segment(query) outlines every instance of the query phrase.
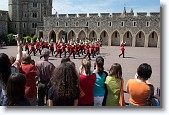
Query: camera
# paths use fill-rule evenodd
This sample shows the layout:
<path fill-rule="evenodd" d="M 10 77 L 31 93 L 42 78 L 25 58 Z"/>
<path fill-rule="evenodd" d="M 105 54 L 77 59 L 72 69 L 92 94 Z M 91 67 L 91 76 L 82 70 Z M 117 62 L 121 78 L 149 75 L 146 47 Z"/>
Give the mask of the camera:
<path fill-rule="evenodd" d="M 13 35 L 13 37 L 16 37 L 18 35 Z"/>

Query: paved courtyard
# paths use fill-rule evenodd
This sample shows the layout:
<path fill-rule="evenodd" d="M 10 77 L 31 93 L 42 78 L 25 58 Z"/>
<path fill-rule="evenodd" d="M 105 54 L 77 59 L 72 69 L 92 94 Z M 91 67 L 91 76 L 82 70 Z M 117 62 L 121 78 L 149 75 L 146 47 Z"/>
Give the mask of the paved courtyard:
<path fill-rule="evenodd" d="M 162 77 L 160 73 L 160 48 L 134 47 L 125 47 L 126 50 L 125 53 L 126 58 L 119 58 L 118 55 L 119 54 L 121 53 L 120 48 L 119 46 L 104 46 L 102 47 L 100 52 L 101 52 L 100 56 L 103 56 L 105 60 L 105 70 L 107 70 L 108 71 L 112 64 L 116 62 L 121 64 L 122 68 L 123 75 L 124 81 L 124 85 L 125 85 L 128 80 L 135 77 L 134 76 L 135 74 L 138 66 L 142 63 L 147 63 L 151 65 L 152 67 L 152 75 L 149 81 L 155 86 L 155 87 L 160 86 L 160 77 Z M 16 56 L 17 52 L 17 47 L 15 46 L 7 46 L 9 47 L 4 47 L 0 49 L 0 53 L 6 53 L 9 57 L 12 56 Z M 71 57 L 71 59 L 74 63 L 75 62 L 77 70 L 78 70 L 79 66 L 80 68 L 82 56 L 80 57 L 77 56 L 77 59 L 73 59 L 73 57 Z M 51 56 L 50 59 L 51 62 L 56 66 L 57 66 L 60 64 L 61 58 L 56 58 Z M 31 58 L 35 60 L 35 63 L 40 60 L 39 57 L 41 55 L 37 54 L 36 56 L 31 56 L 33 57 Z M 95 58 L 92 58 L 91 62 L 92 64 L 92 70 L 94 64 Z M 126 87 L 124 86 L 124 87 L 124 90 Z M 128 96 L 125 97 L 128 98 Z"/>

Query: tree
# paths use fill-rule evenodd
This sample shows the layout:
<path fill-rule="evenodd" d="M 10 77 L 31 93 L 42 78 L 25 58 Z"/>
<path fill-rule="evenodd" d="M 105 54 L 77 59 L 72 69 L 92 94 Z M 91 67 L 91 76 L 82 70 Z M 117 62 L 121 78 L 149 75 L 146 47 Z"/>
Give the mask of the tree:
<path fill-rule="evenodd" d="M 29 44 L 31 41 L 32 37 L 31 36 L 30 36 L 23 37 L 25 42 L 26 40 Z"/>
<path fill-rule="evenodd" d="M 37 42 L 36 41 L 38 38 L 39 37 L 35 34 L 33 37 L 33 42 Z"/>

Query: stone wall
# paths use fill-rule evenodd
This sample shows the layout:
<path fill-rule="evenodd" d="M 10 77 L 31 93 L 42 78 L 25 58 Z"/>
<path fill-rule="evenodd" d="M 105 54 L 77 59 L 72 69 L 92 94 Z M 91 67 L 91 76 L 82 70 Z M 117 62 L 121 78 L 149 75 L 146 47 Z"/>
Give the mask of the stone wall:
<path fill-rule="evenodd" d="M 59 14 L 57 18 L 57 16 L 50 16 L 44 17 L 44 21 L 43 28 L 39 29 L 37 27 L 37 33 L 38 35 L 38 31 L 43 31 L 44 39 L 50 41 L 51 37 L 51 31 L 54 31 L 56 35 L 56 40 L 60 39 L 61 34 L 60 36 L 61 31 L 65 31 L 67 32 L 67 36 L 71 38 L 73 37 L 75 39 L 80 37 L 82 32 L 86 37 L 90 39 L 94 39 L 96 36 L 97 38 L 96 39 L 100 39 L 100 37 L 103 41 L 103 45 L 120 45 L 120 42 L 125 41 L 127 41 L 126 45 L 136 47 L 134 46 L 143 47 L 160 47 L 160 13 L 156 12 L 151 13 L 148 16 L 146 12 L 138 12 L 136 16 L 132 13 L 120 14 L 122 13 L 100 13 L 100 15 L 97 13 L 93 13 L 88 15 L 86 14 Z M 73 30 L 73 36 L 71 36 L 70 32 L 72 33 Z M 142 33 L 139 35 L 140 31 Z M 153 33 L 154 35 L 150 35 Z M 153 36 L 153 39 L 151 39 L 152 37 Z M 151 41 L 154 40 L 153 42 Z"/>
<path fill-rule="evenodd" d="M 31 35 L 36 34 L 36 27 L 38 26 L 42 26 L 43 24 L 43 17 L 46 16 L 52 15 L 52 0 L 18 0 L 12 1 L 14 0 L 9 0 L 9 11 L 10 29 L 9 27 L 10 32 L 16 33 L 20 33 L 22 35 Z"/>
<path fill-rule="evenodd" d="M 9 12 L 0 10 L 0 35 L 5 34 L 9 33 L 8 32 L 8 13 Z"/>

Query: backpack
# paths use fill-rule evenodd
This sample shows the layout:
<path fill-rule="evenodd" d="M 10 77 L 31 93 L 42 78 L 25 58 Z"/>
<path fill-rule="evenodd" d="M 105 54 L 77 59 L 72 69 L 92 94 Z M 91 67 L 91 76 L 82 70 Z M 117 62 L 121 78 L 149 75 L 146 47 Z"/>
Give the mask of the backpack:
<path fill-rule="evenodd" d="M 154 95 L 154 87 L 150 84 L 148 84 L 150 89 L 150 94 L 147 98 L 146 101 L 147 99 L 145 106 L 160 106 L 160 104 L 157 99 Z"/>

